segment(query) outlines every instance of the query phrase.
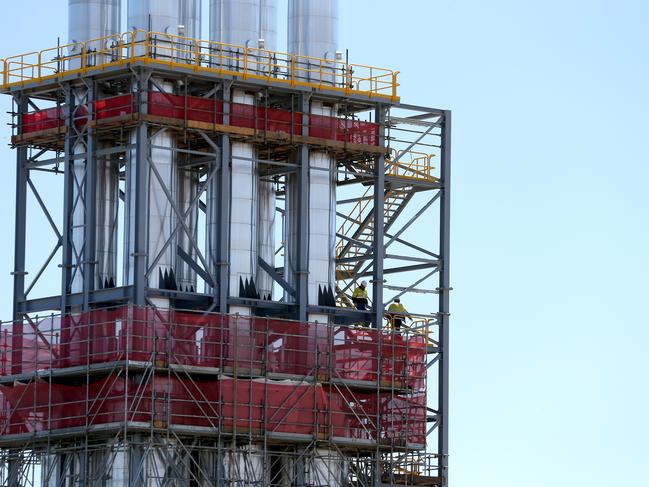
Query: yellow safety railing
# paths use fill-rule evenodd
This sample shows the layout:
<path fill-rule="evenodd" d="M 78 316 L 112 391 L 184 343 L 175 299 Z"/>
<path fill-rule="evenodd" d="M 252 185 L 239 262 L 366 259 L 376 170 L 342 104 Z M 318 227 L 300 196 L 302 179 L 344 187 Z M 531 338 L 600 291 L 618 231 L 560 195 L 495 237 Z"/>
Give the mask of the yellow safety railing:
<path fill-rule="evenodd" d="M 387 167 L 386 174 L 390 176 L 433 182 L 438 180 L 434 175 L 435 167 L 432 163 L 435 154 L 428 154 L 412 151 L 404 152 L 392 150 L 386 164 Z"/>
<path fill-rule="evenodd" d="M 2 66 L 1 86 L 2 90 L 32 82 L 42 82 L 66 75 L 78 73 L 84 75 L 135 62 L 181 68 L 249 79 L 262 80 L 272 84 L 284 84 L 292 86 L 303 86 L 340 92 L 346 94 L 358 94 L 397 101 L 398 71 L 334 60 L 295 55 L 252 47 L 232 45 L 162 33 L 135 30 L 126 33 L 92 40 L 82 43 L 73 43 L 43 50 L 14 56 L 1 60 Z"/>
<path fill-rule="evenodd" d="M 433 338 L 433 333 L 436 323 L 433 318 L 407 314 L 402 316 L 403 318 L 403 325 L 400 326 L 399 331 L 405 334 L 406 333 L 412 336 L 423 336 L 427 347 L 437 347 L 439 342 Z M 387 316 L 385 316 L 386 324 L 385 329 L 396 329 L 394 326 L 394 319 Z M 386 310 L 384 313 L 388 313 Z"/>

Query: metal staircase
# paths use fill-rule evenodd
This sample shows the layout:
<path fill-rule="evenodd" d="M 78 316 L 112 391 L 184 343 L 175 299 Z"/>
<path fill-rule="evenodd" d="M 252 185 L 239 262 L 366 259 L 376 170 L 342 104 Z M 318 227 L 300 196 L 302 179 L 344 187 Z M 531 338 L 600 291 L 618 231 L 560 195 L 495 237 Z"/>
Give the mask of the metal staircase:
<path fill-rule="evenodd" d="M 347 216 L 346 214 L 337 232 L 338 240 L 336 248 L 337 265 L 336 270 L 337 292 L 341 304 L 350 306 L 351 302 L 345 294 L 352 285 L 366 260 L 362 258 L 371 254 L 374 236 L 373 199 L 373 186 L 369 185 Z M 416 153 L 399 153 L 393 152 L 391 156 L 386 162 L 386 189 L 384 195 L 384 216 L 383 220 L 384 232 L 388 232 L 415 194 L 414 186 L 418 182 L 434 182 L 438 180 L 433 176 L 432 155 L 428 155 Z M 409 159 L 406 163 L 403 159 Z"/>

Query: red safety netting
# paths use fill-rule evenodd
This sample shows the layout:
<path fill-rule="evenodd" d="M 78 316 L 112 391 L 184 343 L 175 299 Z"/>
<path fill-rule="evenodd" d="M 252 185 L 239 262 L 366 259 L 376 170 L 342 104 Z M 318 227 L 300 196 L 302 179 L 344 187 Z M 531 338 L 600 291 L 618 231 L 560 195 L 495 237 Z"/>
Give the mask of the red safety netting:
<path fill-rule="evenodd" d="M 129 94 L 106 98 L 94 101 L 94 118 L 98 120 L 121 116 L 131 114 L 135 112 L 135 97 L 133 93 Z"/>
<path fill-rule="evenodd" d="M 211 124 L 222 124 L 224 119 L 224 108 L 222 100 L 210 99 L 193 96 L 184 96 L 158 92 L 148 92 L 148 115 L 188 121 L 203 122 Z M 302 136 L 302 113 L 281 109 L 237 103 L 229 103 L 230 119 L 229 124 L 233 126 Z M 379 124 L 363 121 L 308 114 L 308 136 L 343 142 L 376 146 L 379 142 Z M 99 120 L 137 113 L 136 98 L 135 94 L 126 94 L 94 101 L 94 119 Z M 62 107 L 42 110 L 25 114 L 22 118 L 21 133 L 27 133 L 64 126 L 65 111 Z M 75 118 L 75 123 L 80 126 L 88 121 L 87 107 L 79 106 Z"/>
<path fill-rule="evenodd" d="M 215 99 L 209 99 L 191 96 L 186 96 L 175 95 L 159 92 L 149 92 L 148 97 L 148 113 L 151 115 L 170 118 L 203 122 L 214 124 L 219 124 L 223 123 L 223 102 Z"/>
<path fill-rule="evenodd" d="M 22 123 L 19 131 L 24 134 L 54 128 L 62 127 L 64 124 L 65 111 L 63 107 L 56 107 L 22 114 Z"/>
<path fill-rule="evenodd" d="M 344 142 L 369 145 L 378 145 L 379 125 L 374 123 L 368 122 L 316 115 L 309 115 L 309 136 Z"/>
<path fill-rule="evenodd" d="M 350 390 L 311 382 L 238 379 L 224 376 L 217 380 L 197 381 L 169 376 L 155 376 L 138 380 L 111 374 L 106 378 L 78 386 L 36 382 L 0 387 L 0 405 L 4 406 L 0 415 L 0 434 L 6 435 L 106 425 L 117 427 L 126 421 L 146 427 L 163 428 L 171 426 L 186 426 L 206 428 L 226 433 L 245 434 L 307 435 L 314 438 L 338 441 L 358 440 L 366 442 L 420 447 L 425 443 L 426 423 L 425 394 L 400 395 L 389 392 L 354 392 Z"/>
<path fill-rule="evenodd" d="M 419 390 L 425 388 L 425 338 L 420 335 L 407 336 L 388 331 L 263 318 L 160 310 L 149 308 L 121 307 L 46 319 L 34 324 L 22 324 L 22 333 L 17 336 L 11 324 L 4 325 L 0 335 L 0 374 L 6 375 L 127 360 L 198 367 L 218 368 L 228 373 L 255 375 L 274 374 L 274 378 L 316 377 Z M 12 364 L 16 356 L 20 362 Z"/>

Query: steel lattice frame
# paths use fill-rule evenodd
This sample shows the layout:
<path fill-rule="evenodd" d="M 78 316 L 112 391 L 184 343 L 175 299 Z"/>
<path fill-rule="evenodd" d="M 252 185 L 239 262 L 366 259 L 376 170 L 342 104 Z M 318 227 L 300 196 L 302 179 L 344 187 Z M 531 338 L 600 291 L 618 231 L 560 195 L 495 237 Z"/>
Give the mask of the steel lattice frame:
<path fill-rule="evenodd" d="M 281 269 L 266 269 L 280 287 L 294 295 L 294 303 L 230 297 L 227 286 L 230 201 L 231 194 L 229 162 L 232 133 L 173 125 L 147 118 L 147 95 L 154 75 L 181 81 L 187 92 L 202 92 L 202 96 L 224 101 L 223 126 L 229 123 L 228 104 L 234 86 L 252 90 L 293 110 L 308 114 L 310 100 L 315 98 L 338 104 L 345 113 L 367 112 L 380 125 L 380 146 L 406 151 L 425 144 L 438 155 L 439 171 L 432 180 L 406 179 L 388 170 L 400 164 L 399 152 L 387 160 L 385 153 L 355 154 L 344 148 L 338 150 L 339 186 L 356 195 L 346 201 L 355 203 L 364 198 L 359 191 L 371 186 L 367 220 L 372 229 L 369 244 L 353 236 L 338 234 L 339 240 L 365 252 L 339 256 L 339 266 L 355 265 L 353 277 L 339 279 L 338 301 L 345 303 L 345 295 L 358 279 L 370 276 L 373 286 L 372 302 L 386 304 L 386 293 L 412 295 L 428 282 L 437 296 L 436 309 L 426 309 L 420 314 L 438 335 L 429 346 L 429 386 L 436 385 L 431 412 L 429 438 L 437 437 L 430 447 L 437 464 L 433 466 L 447 484 L 448 441 L 450 186 L 451 112 L 352 96 L 287 87 L 275 87 L 251 80 L 211 78 L 180 69 L 166 70 L 136 63 L 127 69 L 115 68 L 88 78 L 61 78 L 56 84 L 15 87 L 8 92 L 14 99 L 14 127 L 20 127 L 23 115 L 44 101 L 51 106 L 75 107 L 75 100 L 88 105 L 99 96 L 99 87 L 136 87 L 138 116 L 106 128 L 90 123 L 79 127 L 73 109 L 68 109 L 64 128 L 30 140 L 14 138 L 17 157 L 16 204 L 12 364 L 20 364 L 21 334 L 33 316 L 54 311 L 87 310 L 118 303 L 145 306 L 155 297 L 170 298 L 186 308 L 225 313 L 231 305 L 253 306 L 259 314 L 306 321 L 309 312 L 328 313 L 339 325 L 370 321 L 377 329 L 384 326 L 384 305 L 363 313 L 345 306 L 326 307 L 307 304 L 308 240 L 307 211 L 310 143 L 270 144 L 262 139 L 254 142 L 266 149 L 265 172 L 282 186 L 287 174 L 296 174 L 301 211 L 298 232 L 298 278 L 294 289 L 282 278 Z M 147 177 L 159 177 L 150 155 L 151 132 L 173 130 L 194 141 L 178 151 L 200 162 L 201 176 L 199 194 L 191 204 L 205 212 L 201 196 L 208 188 L 217 188 L 220 201 L 214 238 L 218 245 L 218 255 L 207 259 L 200 243 L 188 231 L 182 213 L 166 190 L 178 223 L 166 245 L 172 245 L 176 232 L 186 232 L 198 257 L 188 262 L 213 291 L 192 293 L 147 287 L 147 277 L 151 264 L 146 253 L 147 203 L 145 198 Z M 137 183 L 133 256 L 135 274 L 130 285 L 98 289 L 95 283 L 95 236 L 94 232 L 96 157 L 124 154 L 120 164 L 125 177 L 133 177 Z M 70 450 L 71 458 L 83 451 L 86 461 L 108 441 L 106 436 L 87 434 L 70 439 L 39 441 L 26 440 L 22 445 L 5 446 L 2 461 L 5 486 L 29 485 L 37 465 L 44 465 L 48 449 Z M 53 251 L 27 284 L 28 193 L 32 193 L 55 235 Z M 117 451 L 134 442 L 142 446 L 128 451 L 139 456 L 129 476 L 131 485 L 136 485 L 149 455 L 155 455 L 156 432 L 131 432 L 126 426 L 110 437 Z M 179 448 L 173 453 L 190 473 L 201 466 L 194 457 L 202 451 L 230 451 L 224 439 L 195 439 L 167 430 Z M 59 228 L 31 174 L 38 170 L 63 175 L 64 213 Z M 359 485 L 386 485 L 379 472 L 387 454 L 378 448 L 372 453 L 347 451 L 358 471 L 355 478 Z M 31 297 L 41 277 L 51 271 L 56 256 L 60 254 L 61 294 L 51 296 Z M 409 193 L 401 210 L 386 221 L 386 191 L 401 185 Z M 84 245 L 77 249 L 73 243 L 71 217 L 78 204 L 85 208 Z M 417 222 L 422 231 L 429 232 L 437 246 L 434 250 L 408 238 L 407 230 Z M 71 293 L 69 285 L 77 272 L 83 278 L 83 293 Z M 99 149 L 96 143 L 100 133 L 115 140 L 114 147 Z M 75 158 L 86 160 L 84 175 L 80 179 L 73 169 Z M 389 253 L 394 243 L 413 252 L 409 255 Z M 387 276 L 403 276 L 398 286 L 384 286 Z M 294 454 L 297 460 L 317 445 L 306 445 Z M 70 485 L 103 485 L 82 477 Z M 388 453 L 391 462 L 416 453 Z M 136 132 L 136 143 L 131 146 L 125 125 Z M 403 125 L 409 127 L 403 136 L 395 135 Z M 349 217 L 339 205 L 341 222 Z M 387 269 L 383 263 L 390 259 L 397 263 Z M 126 154 L 132 150 L 136 159 L 129 162 Z M 111 461 L 111 451 L 105 452 L 105 462 Z M 409 273 L 423 271 L 413 279 Z M 435 142 L 422 143 L 428 136 Z M 284 160 L 272 152 L 282 152 Z M 354 226 L 363 223 L 352 218 Z M 211 478 L 220 479 L 217 471 Z"/>

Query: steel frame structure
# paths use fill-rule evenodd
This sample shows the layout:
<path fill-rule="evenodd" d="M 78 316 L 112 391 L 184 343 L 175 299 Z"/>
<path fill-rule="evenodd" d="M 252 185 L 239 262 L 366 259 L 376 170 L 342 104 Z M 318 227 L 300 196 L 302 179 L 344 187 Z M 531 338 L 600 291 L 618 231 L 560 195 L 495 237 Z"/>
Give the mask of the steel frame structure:
<path fill-rule="evenodd" d="M 306 321 L 310 313 L 328 314 L 336 325 L 370 323 L 378 330 L 386 326 L 384 308 L 389 302 L 386 295 L 436 294 L 436 308 L 414 313 L 417 327 L 431 331 L 428 352 L 429 386 L 437 387 L 431 398 L 428 461 L 436 473 L 430 485 L 447 485 L 448 454 L 449 304 L 451 112 L 354 94 L 298 86 L 270 85 L 260 80 L 197 72 L 191 68 L 154 66 L 138 61 L 82 76 L 63 74 L 55 80 L 28 82 L 5 90 L 14 99 L 14 146 L 17 154 L 12 376 L 20 375 L 22 335 L 42 315 L 52 312 L 65 314 L 117 305 L 152 306 L 155 298 L 169 299 L 179 308 L 226 314 L 233 304 L 252 307 L 257 315 Z M 292 302 L 231 296 L 228 286 L 230 192 L 230 149 L 232 140 L 252 141 L 259 150 L 258 163 L 264 176 L 278 185 L 280 197 L 288 174 L 294 174 L 298 184 L 300 214 L 297 239 L 299 268 L 294 289 L 285 279 L 282 268 L 260 263 L 280 288 L 293 297 Z M 175 215 L 175 229 L 165 246 L 173 245 L 176 233 L 185 231 L 197 258 L 178 252 L 207 286 L 202 293 L 149 287 L 148 274 L 156 257 L 147 255 L 146 236 L 148 221 L 146 194 L 148 178 L 161 180 L 151 156 L 152 133 L 171 130 L 186 143 L 174 149 L 200 177 L 200 190 L 191 205 L 203 212 L 218 211 L 213 236 L 218 255 L 206 256 L 208 248 L 187 230 L 186 217 L 173 201 L 170 188 L 164 188 Z M 134 274 L 128 284 L 101 289 L 95 279 L 95 160 L 110 155 L 117 158 L 123 184 L 136 184 L 134 252 L 121 258 L 133 260 Z M 336 306 L 312 305 L 307 301 L 309 151 L 315 147 L 335 154 L 338 165 L 339 211 Z M 105 434 L 85 431 L 76 437 L 58 440 L 27 439 L 21 444 L 5 445 L 2 457 L 5 486 L 32 485 L 36 465 L 46 466 L 48 449 L 95 452 L 107 444 Z M 303 133 L 278 138 L 258 127 L 249 132 L 229 127 L 231 93 L 235 87 L 254 92 L 259 100 L 303 115 Z M 379 124 L 379 147 L 331 143 L 308 136 L 309 102 L 316 99 L 338 106 L 339 116 L 355 118 L 359 113 Z M 149 92 L 158 79 L 168 79 L 181 86 L 185 94 L 223 102 L 223 124 L 199 124 L 149 115 Z M 425 457 L 419 452 L 386 452 L 378 448 L 345 453 L 355 458 L 357 486 L 413 485 L 407 470 Z M 28 196 L 31 192 L 55 234 L 55 245 L 42 266 L 35 271 L 27 267 Z M 137 114 L 118 116 L 99 123 L 90 109 L 81 125 L 75 103 L 89 106 L 108 94 L 121 94 L 134 92 Z M 233 449 L 221 440 L 188 436 L 168 429 L 165 434 L 178 445 L 179 464 L 197 464 L 195 452 Z M 25 136 L 20 131 L 25 113 L 46 107 L 66 107 L 63 126 Z M 63 176 L 63 221 L 52 215 L 32 175 L 37 171 Z M 158 430 L 132 431 L 126 425 L 114 438 L 116 451 L 131 443 L 141 444 L 137 469 L 144 468 L 146 456 L 162 454 L 155 447 Z M 362 312 L 349 307 L 350 289 L 362 277 L 371 277 L 373 309 Z M 56 255 L 60 256 L 61 294 L 33 297 L 41 276 L 52 272 Z M 74 245 L 72 215 L 79 204 L 85 208 L 84 241 L 81 249 Z M 438 169 L 413 163 L 412 152 L 420 149 L 437 156 Z M 218 188 L 218 205 L 209 210 L 203 196 L 208 187 Z M 385 478 L 380 473 L 388 455 L 392 465 L 413 462 Z M 414 227 L 425 231 L 434 246 L 409 236 Z M 321 445 L 314 441 L 293 454 L 298 459 Z M 82 477 L 68 481 L 72 485 L 104 485 Z M 71 293 L 71 281 L 82 278 L 83 292 Z M 75 159 L 85 161 L 83 175 L 74 170 Z M 114 141 L 111 148 L 98 148 L 100 139 Z M 128 485 L 136 485 L 140 474 L 132 471 Z M 348 206 L 361 204 L 362 208 L 353 215 Z M 128 131 L 136 131 L 135 143 L 129 140 Z M 89 376 L 86 368 L 78 377 Z M 34 280 L 25 280 L 30 270 Z M 360 466 L 366 471 L 361 481 Z"/>

